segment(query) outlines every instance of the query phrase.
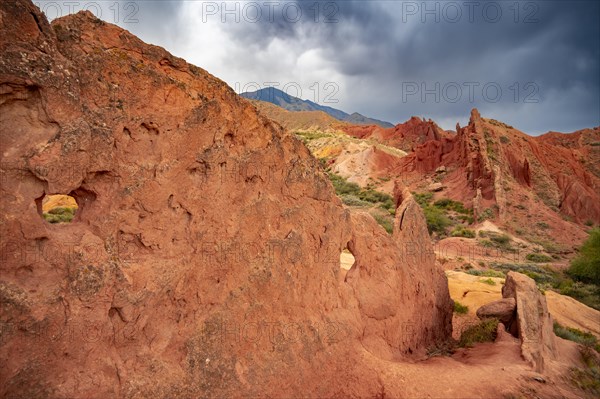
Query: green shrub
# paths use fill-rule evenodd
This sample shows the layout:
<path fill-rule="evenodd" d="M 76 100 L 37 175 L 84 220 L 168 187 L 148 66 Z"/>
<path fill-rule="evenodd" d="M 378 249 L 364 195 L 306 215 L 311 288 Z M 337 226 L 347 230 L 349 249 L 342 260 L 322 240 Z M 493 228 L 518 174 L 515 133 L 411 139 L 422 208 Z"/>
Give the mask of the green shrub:
<path fill-rule="evenodd" d="M 571 376 L 571 380 L 574 385 L 585 391 L 588 391 L 599 396 L 600 396 L 600 366 L 592 366 L 594 367 L 580 368 L 570 368 Z"/>
<path fill-rule="evenodd" d="M 446 208 L 453 202 L 452 200 L 447 198 L 443 198 L 434 202 L 434 206 L 441 208 Z"/>
<path fill-rule="evenodd" d="M 489 219 L 493 219 L 494 217 L 494 213 L 493 209 L 489 208 L 487 208 L 479 215 L 478 220 L 480 222 Z"/>
<path fill-rule="evenodd" d="M 458 314 L 467 314 L 468 312 L 468 306 L 464 305 L 457 301 L 454 301 L 454 312 Z"/>
<path fill-rule="evenodd" d="M 380 206 L 386 209 L 395 211 L 395 204 L 393 199 L 390 195 L 383 193 L 370 189 L 361 191 L 358 195 L 359 199 L 371 203 L 376 204 L 380 204 Z"/>
<path fill-rule="evenodd" d="M 420 193 L 412 192 L 413 196 L 416 202 L 422 207 L 424 207 L 428 205 L 431 200 L 433 196 L 433 193 Z"/>
<path fill-rule="evenodd" d="M 481 245 L 486 248 L 490 248 L 494 246 L 492 242 L 490 240 L 486 239 L 482 240 L 479 240 L 480 245 Z"/>
<path fill-rule="evenodd" d="M 438 208 L 430 206 L 427 206 L 423 209 L 426 220 L 429 233 L 437 232 L 439 234 L 443 235 L 446 233 L 446 229 L 451 225 L 452 225 L 452 221 L 448 218 L 444 212 Z"/>
<path fill-rule="evenodd" d="M 306 132 L 298 131 L 294 133 L 305 143 L 310 141 L 326 137 L 331 137 L 331 134 L 326 133 L 317 131 L 311 132 Z"/>
<path fill-rule="evenodd" d="M 492 342 L 496 339 L 497 333 L 498 319 L 492 318 L 482 320 L 479 324 L 468 327 L 462 333 L 459 342 L 459 347 L 468 347 L 472 346 L 476 343 L 488 342 Z"/>
<path fill-rule="evenodd" d="M 486 278 L 488 279 L 479 280 L 479 282 L 494 286 L 495 284 L 496 286 L 496 282 L 490 278 Z"/>
<path fill-rule="evenodd" d="M 467 215 L 472 213 L 472 210 L 465 208 L 462 202 L 452 200 L 447 198 L 443 198 L 434 202 L 434 206 L 443 209 L 450 210 L 454 211 L 458 213 L 467 214 Z"/>
<path fill-rule="evenodd" d="M 593 347 L 588 344 L 584 344 L 580 349 L 581 358 L 585 366 L 582 368 L 574 367 L 570 368 L 571 382 L 580 389 L 594 393 L 594 397 L 600 397 L 600 357 L 593 351 L 600 352 L 600 346 L 597 342 L 594 347 Z"/>
<path fill-rule="evenodd" d="M 339 196 L 343 203 L 349 206 L 367 206 L 371 205 L 369 203 L 358 198 L 356 195 L 352 194 L 341 194 Z"/>
<path fill-rule="evenodd" d="M 335 189 L 336 193 L 346 205 L 355 206 L 361 206 L 378 205 L 394 214 L 395 212 L 395 204 L 393 199 L 390 195 L 376 191 L 370 188 L 366 189 L 362 189 L 358 184 L 349 182 L 344 178 L 333 173 L 327 173 Z"/>
<path fill-rule="evenodd" d="M 592 220 L 586 220 L 585 225 L 589 227 L 592 227 L 594 223 Z"/>
<path fill-rule="evenodd" d="M 511 241 L 509 236 L 502 234 L 498 235 L 494 234 L 492 235 L 490 235 L 490 240 L 496 243 L 501 245 L 505 245 L 507 244 Z"/>
<path fill-rule="evenodd" d="M 596 337 L 592 334 L 588 332 L 584 332 L 578 329 L 569 327 L 565 327 L 554 321 L 553 329 L 555 334 L 559 337 L 590 347 L 594 348 L 598 351 L 598 341 Z"/>
<path fill-rule="evenodd" d="M 56 207 L 43 214 L 43 218 L 48 222 L 52 224 L 61 223 L 70 223 L 73 219 L 77 210 L 76 208 L 60 207 Z"/>
<path fill-rule="evenodd" d="M 493 263 L 492 266 L 493 268 L 504 272 L 513 271 L 521 273 L 526 275 L 535 280 L 539 284 L 550 284 L 556 281 L 558 273 L 549 269 L 543 268 L 537 265 L 531 264 L 522 264 L 500 263 Z"/>
<path fill-rule="evenodd" d="M 600 286 L 600 228 L 595 228 L 590 232 L 590 236 L 583 244 L 577 257 L 571 262 L 571 266 L 568 270 L 568 274 L 576 280 L 592 283 Z"/>
<path fill-rule="evenodd" d="M 374 219 L 385 229 L 387 233 L 392 234 L 393 232 L 393 222 L 391 218 L 387 217 L 377 214 L 373 214 Z"/>
<path fill-rule="evenodd" d="M 360 193 L 361 189 L 359 185 L 355 183 L 349 182 L 344 178 L 340 176 L 333 173 L 327 173 L 335 189 L 337 195 L 347 194 L 351 194 L 356 196 Z"/>
<path fill-rule="evenodd" d="M 469 225 L 474 223 L 474 217 L 471 215 L 463 215 L 461 214 L 456 217 L 463 223 L 469 224 Z"/>
<path fill-rule="evenodd" d="M 597 310 L 600 310 L 600 287 L 594 284 L 587 284 L 579 281 L 575 282 L 569 278 L 564 280 L 560 280 L 554 283 L 553 286 L 560 294 L 571 297 L 584 304 Z"/>
<path fill-rule="evenodd" d="M 491 231 L 483 231 L 479 231 L 479 236 L 487 238 L 486 240 L 480 240 L 479 243 L 483 246 L 487 248 L 492 247 L 511 252 L 514 252 L 514 248 L 512 246 L 512 241 L 508 235 L 495 232 Z"/>
<path fill-rule="evenodd" d="M 528 254 L 525 257 L 528 261 L 538 263 L 545 263 L 552 262 L 552 258 L 550 256 L 542 254 L 537 254 L 533 253 L 535 254 Z"/>
<path fill-rule="evenodd" d="M 475 238 L 475 232 L 472 230 L 465 227 L 465 226 L 460 225 L 455 227 L 452 231 L 451 236 L 456 237 Z"/>
<path fill-rule="evenodd" d="M 470 270 L 466 272 L 472 275 L 484 277 L 493 277 L 504 278 L 506 277 L 504 273 L 499 271 L 491 270 Z"/>

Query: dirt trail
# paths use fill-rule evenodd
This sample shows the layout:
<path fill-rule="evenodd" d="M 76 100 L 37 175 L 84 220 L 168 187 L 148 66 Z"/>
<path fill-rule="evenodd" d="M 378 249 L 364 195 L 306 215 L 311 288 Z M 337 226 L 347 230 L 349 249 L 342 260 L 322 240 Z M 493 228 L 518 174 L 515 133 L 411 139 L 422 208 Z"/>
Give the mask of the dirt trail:
<path fill-rule="evenodd" d="M 583 396 L 575 394 L 563 377 L 566 370 L 558 363 L 553 364 L 552 371 L 542 377 L 544 382 L 535 380 L 541 376 L 533 371 L 520 356 L 519 340 L 506 334 L 498 342 L 480 344 L 468 349 L 461 349 L 450 357 L 435 357 L 415 363 L 384 362 L 380 378 L 387 390 L 381 394 L 397 397 L 416 398 L 509 398 L 513 397 L 534 398 L 578 398 Z M 579 355 L 576 345 L 571 342 L 559 339 L 559 348 L 561 359 L 570 359 L 577 364 Z M 370 364 L 375 368 L 382 367 L 382 361 L 366 353 L 365 363 Z"/>

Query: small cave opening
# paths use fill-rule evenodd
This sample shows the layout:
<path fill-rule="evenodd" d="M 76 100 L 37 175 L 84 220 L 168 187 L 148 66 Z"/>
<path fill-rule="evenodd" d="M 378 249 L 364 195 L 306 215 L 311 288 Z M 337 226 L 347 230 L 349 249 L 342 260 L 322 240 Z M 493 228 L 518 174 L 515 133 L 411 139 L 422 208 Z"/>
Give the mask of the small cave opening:
<path fill-rule="evenodd" d="M 348 243 L 340 254 L 340 269 L 342 276 L 342 280 L 346 281 L 345 280 L 346 276 L 348 272 L 355 264 L 356 260 L 353 254 L 349 248 Z"/>
<path fill-rule="evenodd" d="M 44 220 L 51 224 L 57 224 L 72 223 L 79 209 L 79 204 L 73 196 L 65 194 L 55 194 L 51 195 L 45 195 L 36 201 L 38 210 Z"/>

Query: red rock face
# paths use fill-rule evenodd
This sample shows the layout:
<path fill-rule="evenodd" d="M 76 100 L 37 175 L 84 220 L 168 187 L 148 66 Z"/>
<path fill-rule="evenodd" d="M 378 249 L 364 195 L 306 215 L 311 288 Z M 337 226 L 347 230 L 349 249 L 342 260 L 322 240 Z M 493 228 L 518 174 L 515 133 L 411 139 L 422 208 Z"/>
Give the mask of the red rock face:
<path fill-rule="evenodd" d="M 407 182 L 419 183 L 435 172 L 436 168 L 444 166 L 450 171 L 444 178 L 445 196 L 468 203 L 472 201 L 479 189 L 487 206 L 497 205 L 500 209 L 499 217 L 504 218 L 512 213 L 506 208 L 509 203 L 518 204 L 533 191 L 547 208 L 541 209 L 539 204 L 526 204 L 530 214 L 544 218 L 557 219 L 555 224 L 562 224 L 556 217 L 556 211 L 580 224 L 587 222 L 600 223 L 600 147 L 596 143 L 600 142 L 600 128 L 591 129 L 567 135 L 552 133 L 538 137 L 531 137 L 497 121 L 482 118 L 477 111 L 473 109 L 469 124 L 463 128 L 457 127 L 457 135 L 442 135 L 437 138 L 431 136 L 421 144 L 416 144 L 412 152 L 401 160 L 396 170 L 400 178 Z M 388 141 L 382 140 L 387 144 L 395 144 Z M 406 124 L 413 123 L 415 117 Z"/>
<path fill-rule="evenodd" d="M 540 162 L 552 177 L 554 183 L 560 195 L 557 205 L 563 213 L 580 223 L 591 221 L 596 224 L 600 224 L 600 145 L 600 126 L 593 129 L 587 129 L 570 134 L 549 133 L 535 138 L 532 149 Z"/>
<path fill-rule="evenodd" d="M 502 289 L 503 298 L 513 299 L 516 306 L 516 320 L 518 333 L 521 343 L 521 353 L 524 359 L 532 365 L 538 373 L 542 373 L 549 363 L 557 358 L 556 337 L 553 331 L 553 320 L 548 310 L 545 296 L 540 293 L 534 280 L 522 274 L 510 271 L 507 275 L 505 284 Z"/>
<path fill-rule="evenodd" d="M 518 158 L 513 151 L 506 151 L 505 153 L 511 173 L 515 180 L 522 185 L 527 186 L 531 186 L 531 179 L 529 163 L 526 158 Z"/>
<path fill-rule="evenodd" d="M 440 166 L 451 166 L 458 180 L 451 184 L 454 194 L 453 198 L 470 201 L 480 189 L 484 199 L 494 201 L 494 175 L 486 151 L 486 144 L 481 126 L 482 122 L 478 112 L 474 110 L 471 116 L 471 120 L 468 126 L 458 130 L 458 135 L 433 138 L 415 147 L 413 152 L 403 159 L 401 169 L 410 181 L 418 181 L 419 177 L 433 172 Z"/>
<path fill-rule="evenodd" d="M 375 139 L 405 151 L 409 151 L 422 144 L 434 140 L 439 140 L 446 134 L 432 120 L 426 121 L 417 117 L 413 117 L 405 123 L 386 129 L 375 125 L 367 126 L 355 126 L 353 125 L 341 127 L 343 131 L 352 136 L 363 139 Z"/>
<path fill-rule="evenodd" d="M 259 114 L 220 80 L 157 47 L 147 45 L 125 31 L 83 13 L 57 20 L 51 26 L 29 0 L 0 2 L 0 116 L 1 120 L 0 277 L 0 395 L 6 397 L 209 397 L 374 396 L 382 390 L 377 370 L 364 366 L 365 350 L 381 359 L 399 359 L 423 354 L 428 346 L 450 335 L 451 302 L 443 273 L 434 266 L 431 248 L 416 245 L 429 240 L 421 212 L 408 195 L 400 204 L 399 230 L 391 238 L 370 216 L 349 214 L 334 194 L 332 186 L 304 145 Z M 50 225 L 41 218 L 41 202 L 46 194 L 71 194 L 80 206 L 73 224 Z M 358 261 L 345 280 L 341 280 L 339 254 L 347 245 Z"/>

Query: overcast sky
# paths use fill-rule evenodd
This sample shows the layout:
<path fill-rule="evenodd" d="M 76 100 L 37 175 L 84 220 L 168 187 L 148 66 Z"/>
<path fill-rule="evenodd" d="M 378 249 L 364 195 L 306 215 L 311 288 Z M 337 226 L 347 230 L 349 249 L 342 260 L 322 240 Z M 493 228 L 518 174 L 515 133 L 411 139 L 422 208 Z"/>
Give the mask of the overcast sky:
<path fill-rule="evenodd" d="M 433 119 L 444 128 L 453 129 L 456 123 L 466 124 L 472 107 L 478 108 L 483 116 L 498 119 L 530 134 L 539 134 L 550 130 L 567 132 L 600 125 L 600 7 L 597 1 L 320 1 L 227 1 L 173 0 L 129 1 L 125 0 L 65 1 L 34 0 L 51 19 L 85 7 L 107 22 L 117 23 L 147 42 L 158 45 L 221 78 L 238 92 L 275 85 L 293 95 L 337 108 L 396 123 L 402 122 L 415 115 Z"/>

